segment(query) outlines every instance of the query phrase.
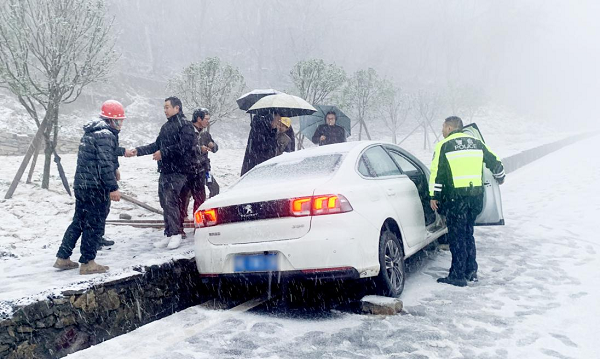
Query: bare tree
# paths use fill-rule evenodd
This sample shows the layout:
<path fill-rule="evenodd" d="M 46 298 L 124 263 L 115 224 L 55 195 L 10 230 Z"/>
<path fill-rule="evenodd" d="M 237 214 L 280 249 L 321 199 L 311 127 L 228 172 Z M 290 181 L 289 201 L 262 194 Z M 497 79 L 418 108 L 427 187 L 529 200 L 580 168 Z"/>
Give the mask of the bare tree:
<path fill-rule="evenodd" d="M 351 110 L 355 117 L 359 126 L 359 141 L 362 137 L 362 131 L 364 130 L 367 137 L 370 141 L 371 137 L 365 122 L 369 115 L 373 114 L 380 103 L 382 94 L 382 81 L 374 69 L 358 70 L 348 81 L 342 95 L 341 101 L 342 107 Z"/>
<path fill-rule="evenodd" d="M 447 90 L 448 92 L 447 96 L 448 104 L 453 114 L 461 117 L 468 122 L 472 122 L 474 117 L 478 115 L 487 102 L 487 98 L 483 89 L 467 84 L 462 84 L 450 83 Z"/>
<path fill-rule="evenodd" d="M 341 90 L 343 85 L 347 80 L 345 71 L 340 67 L 333 64 L 327 64 L 321 59 L 311 59 L 296 63 L 290 72 L 290 76 L 295 86 L 297 94 L 313 105 L 324 104 L 329 100 L 332 94 Z M 297 143 L 297 149 L 303 149 L 304 135 L 300 132 L 296 133 Z"/>
<path fill-rule="evenodd" d="M 381 102 L 379 108 L 380 113 L 385 125 L 389 130 L 392 136 L 392 142 L 397 144 L 397 135 L 400 129 L 405 122 L 412 109 L 412 99 L 411 95 L 405 92 L 400 88 L 393 85 L 390 81 L 384 80 L 382 87 L 382 91 Z"/>
<path fill-rule="evenodd" d="M 418 127 L 422 127 L 424 135 L 424 141 L 423 148 L 426 149 L 431 148 L 431 144 L 429 140 L 428 132 L 431 130 L 436 139 L 436 141 L 439 140 L 439 131 L 435 130 L 432 124 L 434 120 L 440 113 L 442 105 L 441 97 L 438 93 L 426 90 L 420 90 L 414 99 L 414 107 L 420 122 Z"/>
<path fill-rule="evenodd" d="M 218 57 L 212 57 L 198 63 L 194 63 L 185 68 L 182 73 L 175 78 L 169 81 L 167 88 L 169 91 L 180 98 L 185 106 L 196 108 L 203 107 L 208 108 L 211 112 L 211 125 L 222 118 L 230 117 L 237 108 L 235 100 L 243 93 L 246 87 L 244 78 L 238 69 L 226 63 L 222 63 Z"/>
<path fill-rule="evenodd" d="M 60 104 L 73 103 L 88 84 L 105 79 L 118 58 L 113 51 L 115 39 L 111 35 L 112 19 L 106 19 L 107 10 L 103 0 L 5 0 L 0 5 L 0 86 L 6 88 L 15 95 L 39 127 L 43 126 L 46 145 L 42 188 L 48 188 L 51 156 L 56 147 L 58 136 L 58 116 Z M 29 160 L 26 155 L 25 166 Z M 43 121 L 39 120 L 43 113 Z"/>

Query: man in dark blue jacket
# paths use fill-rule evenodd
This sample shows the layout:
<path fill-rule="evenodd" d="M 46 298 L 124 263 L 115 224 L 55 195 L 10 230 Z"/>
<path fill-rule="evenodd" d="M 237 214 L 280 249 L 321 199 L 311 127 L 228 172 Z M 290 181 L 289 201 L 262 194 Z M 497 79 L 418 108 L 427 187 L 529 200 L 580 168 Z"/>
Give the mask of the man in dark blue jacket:
<path fill-rule="evenodd" d="M 134 150 L 136 155 L 140 156 L 152 154 L 154 160 L 158 161 L 158 169 L 160 173 L 158 194 L 163 213 L 166 238 L 154 244 L 158 248 L 167 246 L 170 250 L 177 248 L 181 245 L 183 229 L 181 217 L 181 193 L 187 178 L 187 174 L 193 172 L 193 149 L 195 137 L 193 124 L 188 121 L 183 113 L 181 101 L 176 97 L 165 98 L 164 110 L 167 121 L 161 128 L 158 136 L 155 142 L 144 146 L 138 147 Z"/>
<path fill-rule="evenodd" d="M 63 270 L 79 268 L 78 263 L 69 260 L 80 234 L 82 238 L 80 248 L 81 256 L 78 262 L 82 263 L 79 274 L 105 273 L 110 268 L 95 263 L 97 246 L 104 231 L 107 211 L 111 200 L 119 201 L 121 196 L 118 188 L 116 174 L 117 169 L 118 141 L 117 137 L 125 117 L 122 105 L 115 101 L 108 101 L 103 104 L 102 112 L 100 119 L 91 121 L 84 126 L 84 134 L 80 142 L 74 184 L 74 189 L 76 201 L 75 213 L 71 224 L 66 231 L 59 249 L 54 267 Z M 113 111 L 104 111 L 111 108 Z"/>

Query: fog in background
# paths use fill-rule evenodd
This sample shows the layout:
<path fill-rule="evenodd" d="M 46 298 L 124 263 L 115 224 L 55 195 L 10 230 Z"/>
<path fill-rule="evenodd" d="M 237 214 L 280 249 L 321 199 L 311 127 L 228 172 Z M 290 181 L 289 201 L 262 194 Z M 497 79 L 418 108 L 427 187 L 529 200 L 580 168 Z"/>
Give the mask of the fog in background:
<path fill-rule="evenodd" d="M 374 1 L 332 0 L 328 1 L 220 0 L 211 1 L 183 0 L 168 1 L 154 0 L 121 1 L 109 0 L 110 10 L 114 16 L 120 57 L 111 85 L 128 93 L 139 92 L 150 97 L 165 98 L 165 81 L 191 63 L 213 56 L 238 67 L 244 76 L 249 89 L 270 87 L 291 91 L 290 69 L 298 61 L 313 58 L 320 58 L 344 67 L 348 75 L 359 69 L 374 68 L 381 75 L 410 90 L 425 88 L 443 92 L 453 85 L 464 84 L 478 88 L 485 93 L 491 103 L 502 106 L 538 121 L 559 124 L 558 119 L 579 125 L 595 124 L 598 111 L 600 47 L 599 3 L 594 1 L 474 1 Z"/>

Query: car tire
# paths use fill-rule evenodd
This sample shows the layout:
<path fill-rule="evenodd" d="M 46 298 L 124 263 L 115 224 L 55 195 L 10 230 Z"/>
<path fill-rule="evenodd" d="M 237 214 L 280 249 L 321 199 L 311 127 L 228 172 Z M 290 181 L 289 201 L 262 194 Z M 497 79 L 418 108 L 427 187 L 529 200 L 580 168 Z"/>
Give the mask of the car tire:
<path fill-rule="evenodd" d="M 379 253 L 380 271 L 375 280 L 376 290 L 377 294 L 390 297 L 399 297 L 403 290 L 406 276 L 405 268 L 403 247 L 396 234 L 387 229 L 381 233 L 379 244 Z"/>

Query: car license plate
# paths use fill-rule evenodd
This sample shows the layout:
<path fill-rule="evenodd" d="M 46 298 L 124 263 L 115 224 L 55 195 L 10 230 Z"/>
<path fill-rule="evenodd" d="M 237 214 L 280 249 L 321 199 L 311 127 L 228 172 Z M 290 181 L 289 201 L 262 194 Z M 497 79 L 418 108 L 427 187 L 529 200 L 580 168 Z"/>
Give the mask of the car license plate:
<path fill-rule="evenodd" d="M 235 256 L 234 261 L 234 272 L 250 272 L 273 271 L 278 271 L 277 254 L 275 253 L 269 253 L 267 254 L 237 255 Z"/>

